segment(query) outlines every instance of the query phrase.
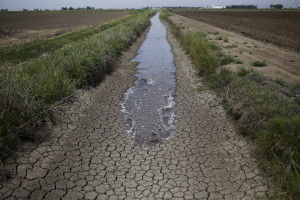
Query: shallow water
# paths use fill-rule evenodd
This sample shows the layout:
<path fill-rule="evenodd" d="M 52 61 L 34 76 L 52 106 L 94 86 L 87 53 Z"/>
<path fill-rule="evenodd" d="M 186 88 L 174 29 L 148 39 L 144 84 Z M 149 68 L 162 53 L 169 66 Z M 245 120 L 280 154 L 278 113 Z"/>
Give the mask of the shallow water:
<path fill-rule="evenodd" d="M 159 21 L 159 12 L 151 19 L 152 25 L 145 39 L 140 48 L 136 57 L 131 61 L 139 62 L 137 67 L 138 73 L 134 75 L 138 78 L 132 87 L 127 90 L 122 105 L 122 110 L 127 131 L 130 137 L 138 144 L 147 144 L 160 143 L 166 141 L 171 135 L 173 127 L 174 115 L 174 108 L 175 104 L 173 96 L 176 84 L 175 77 L 176 68 L 174 62 L 174 56 L 171 50 L 171 47 L 166 38 L 167 33 L 165 25 Z"/>

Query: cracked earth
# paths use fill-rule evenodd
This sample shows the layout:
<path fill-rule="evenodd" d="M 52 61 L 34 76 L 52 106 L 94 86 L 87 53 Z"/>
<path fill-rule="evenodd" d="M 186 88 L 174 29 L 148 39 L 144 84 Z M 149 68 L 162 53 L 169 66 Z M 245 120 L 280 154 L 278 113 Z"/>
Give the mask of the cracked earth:
<path fill-rule="evenodd" d="M 123 54 L 121 61 L 115 72 L 108 76 L 98 87 L 87 90 L 78 91 L 72 103 L 66 103 L 58 108 L 56 113 L 60 123 L 54 125 L 49 138 L 37 145 L 25 145 L 24 149 L 17 159 L 9 162 L 5 167 L 11 178 L 0 183 L 0 199 L 124 199 L 252 199 L 259 197 L 266 197 L 271 190 L 267 180 L 260 172 L 257 166 L 257 162 L 251 155 L 253 148 L 242 136 L 238 135 L 232 122 L 228 119 L 224 110 L 214 93 L 210 91 L 198 91 L 197 87 L 201 84 L 200 79 L 196 77 L 190 61 L 180 48 L 176 40 L 169 34 L 168 39 L 172 46 L 177 69 L 176 76 L 177 84 L 175 94 L 175 128 L 171 137 L 166 143 L 151 145 L 136 145 L 126 133 L 120 102 L 124 99 L 124 92 L 133 85 L 136 64 L 129 61 L 134 57 L 140 45 L 145 38 L 145 33 L 130 49 Z"/>

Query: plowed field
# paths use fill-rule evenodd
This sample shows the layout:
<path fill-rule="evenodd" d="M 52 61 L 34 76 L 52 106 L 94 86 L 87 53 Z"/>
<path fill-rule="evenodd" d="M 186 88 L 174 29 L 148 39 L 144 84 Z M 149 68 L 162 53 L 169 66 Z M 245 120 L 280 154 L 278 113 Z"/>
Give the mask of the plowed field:
<path fill-rule="evenodd" d="M 215 26 L 228 30 L 241 33 L 247 36 L 260 40 L 275 44 L 279 46 L 289 48 L 300 52 L 300 11 L 174 11 L 174 13 L 209 24 Z"/>
<path fill-rule="evenodd" d="M 59 35 L 63 33 L 95 25 L 98 25 L 125 15 L 129 13 L 126 11 L 104 12 L 91 11 L 73 12 L 67 11 L 65 12 L 32 12 L 6 13 L 0 14 L 0 47 L 11 46 L 25 42 L 28 42 L 34 40 L 48 38 L 54 36 Z"/>

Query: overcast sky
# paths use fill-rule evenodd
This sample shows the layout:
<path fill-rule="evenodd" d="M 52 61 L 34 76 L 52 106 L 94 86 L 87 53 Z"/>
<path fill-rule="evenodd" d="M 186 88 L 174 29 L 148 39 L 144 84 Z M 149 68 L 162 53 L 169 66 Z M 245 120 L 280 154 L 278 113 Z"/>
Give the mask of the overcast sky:
<path fill-rule="evenodd" d="M 38 8 L 39 9 L 59 9 L 62 7 L 75 7 L 73 8 L 91 6 L 97 8 L 102 8 L 106 9 L 110 8 L 114 8 L 118 9 L 123 8 L 140 8 L 147 7 L 176 6 L 182 6 L 205 7 L 213 5 L 234 5 L 247 4 L 256 5 L 260 8 L 268 7 L 272 4 L 283 4 L 283 6 L 287 8 L 292 7 L 300 7 L 300 0 L 0 0 L 0 8 L 3 9 L 15 10 L 30 9 Z"/>

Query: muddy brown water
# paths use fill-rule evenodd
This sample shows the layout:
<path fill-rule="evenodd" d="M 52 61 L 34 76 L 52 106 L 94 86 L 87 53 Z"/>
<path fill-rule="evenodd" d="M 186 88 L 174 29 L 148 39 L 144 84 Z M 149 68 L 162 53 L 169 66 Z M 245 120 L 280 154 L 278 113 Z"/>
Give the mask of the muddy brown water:
<path fill-rule="evenodd" d="M 124 99 L 122 105 L 122 110 L 127 131 L 130 137 L 138 144 L 149 144 L 165 142 L 171 135 L 173 127 L 175 102 L 173 96 L 176 84 L 175 77 L 176 68 L 174 62 L 174 56 L 171 50 L 171 46 L 167 40 L 167 33 L 165 25 L 159 20 L 159 12 L 151 20 L 152 24 L 145 40 L 141 46 L 136 57 L 131 61 L 139 63 L 137 67 L 137 74 L 134 74 L 137 78 L 133 86 L 128 89 L 124 96 Z"/>

